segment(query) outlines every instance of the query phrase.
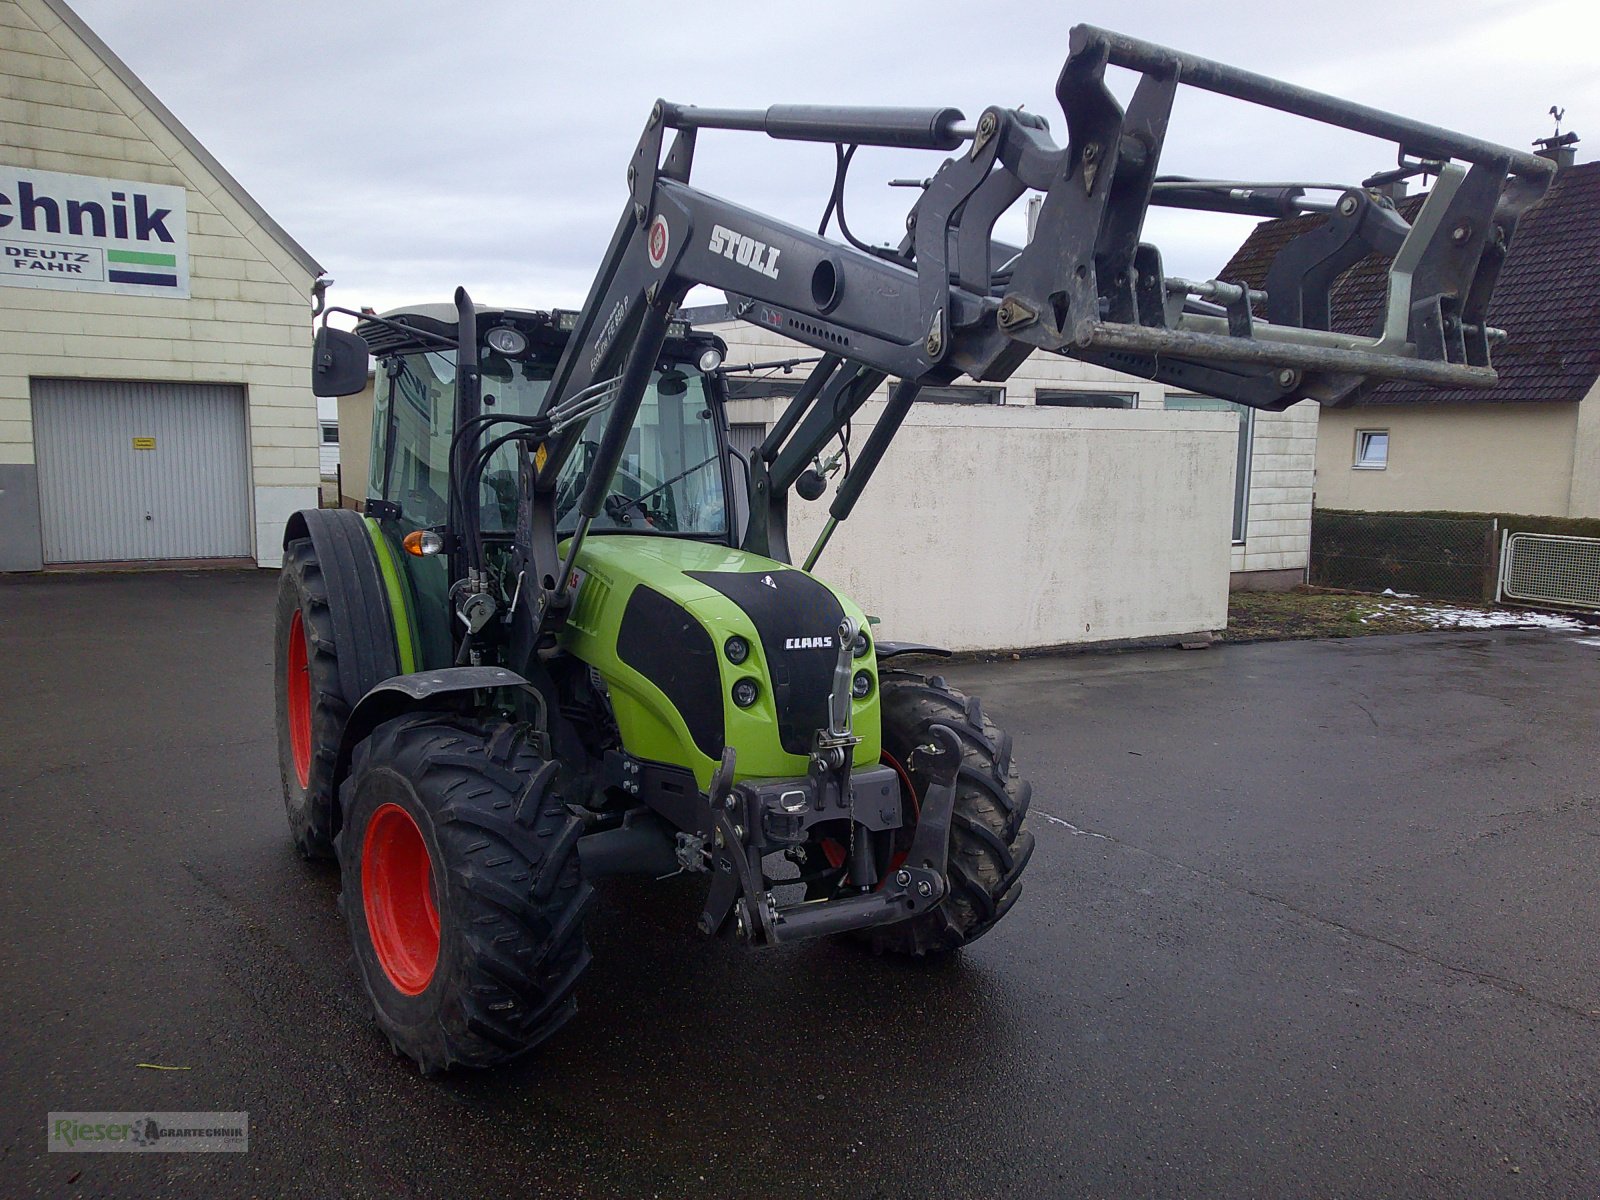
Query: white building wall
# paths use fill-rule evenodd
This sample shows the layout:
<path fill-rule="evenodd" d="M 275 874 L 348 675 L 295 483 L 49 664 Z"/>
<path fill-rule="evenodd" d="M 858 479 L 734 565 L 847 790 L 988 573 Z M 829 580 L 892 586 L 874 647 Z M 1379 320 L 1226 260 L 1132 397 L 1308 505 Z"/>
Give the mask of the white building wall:
<path fill-rule="evenodd" d="M 1577 407 L 1567 515 L 1574 517 L 1600 517 L 1600 382 L 1596 382 Z"/>
<path fill-rule="evenodd" d="M 191 298 L 187 300 L 0 287 L 0 465 L 34 463 L 29 394 L 30 377 L 193 381 L 244 385 L 249 408 L 252 499 L 258 562 L 278 566 L 282 523 L 296 509 L 316 506 L 319 469 L 317 417 L 309 379 L 311 331 L 308 294 L 313 276 L 237 200 L 142 100 L 41 0 L 0 0 L 0 153 L 13 166 L 184 187 L 187 195 Z"/>
<path fill-rule="evenodd" d="M 325 436 L 330 426 L 337 437 L 338 423 L 338 402 L 332 398 L 319 398 L 317 402 L 319 425 L 319 467 L 322 478 L 329 479 L 336 478 L 341 461 L 342 446 L 338 441 L 328 442 Z"/>
<path fill-rule="evenodd" d="M 1320 405 L 1306 400 L 1281 413 L 1255 412 L 1245 542 L 1232 548 L 1232 570 L 1237 573 L 1307 570 L 1315 480 L 1317 431 Z"/>
<path fill-rule="evenodd" d="M 1322 508 L 1368 511 L 1442 511 L 1564 516 L 1598 515 L 1583 510 L 1596 479 L 1583 465 L 1600 466 L 1600 420 L 1584 411 L 1590 405 L 1482 402 L 1463 404 L 1366 405 L 1323 412 L 1319 428 L 1317 499 Z M 1387 432 L 1387 464 L 1382 470 L 1354 466 L 1358 430 Z"/>

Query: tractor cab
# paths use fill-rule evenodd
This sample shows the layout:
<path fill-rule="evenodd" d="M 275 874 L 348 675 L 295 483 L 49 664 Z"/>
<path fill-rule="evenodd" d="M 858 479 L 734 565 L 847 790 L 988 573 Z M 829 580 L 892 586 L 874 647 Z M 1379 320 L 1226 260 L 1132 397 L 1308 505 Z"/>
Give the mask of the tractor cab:
<path fill-rule="evenodd" d="M 407 536 L 446 532 L 451 505 L 452 450 L 461 421 L 498 416 L 532 418 L 539 412 L 577 315 L 571 312 L 475 307 L 477 390 L 472 413 L 458 414 L 460 341 L 456 305 L 424 304 L 391 311 L 359 323 L 356 332 L 376 360 L 367 513 L 376 523 L 395 568 L 415 596 L 415 669 L 451 665 L 456 653 L 449 622 L 447 555 L 407 552 Z M 719 339 L 674 321 L 592 533 L 667 537 L 730 545 L 734 534 L 722 379 L 716 372 L 726 348 Z M 475 498 L 476 519 L 491 569 L 502 569 L 516 530 L 520 489 L 518 448 L 513 440 L 485 438 Z M 607 408 L 599 406 L 575 431 L 577 443 L 558 477 L 555 499 L 558 531 L 569 536 L 577 523 L 577 502 L 597 454 Z"/>

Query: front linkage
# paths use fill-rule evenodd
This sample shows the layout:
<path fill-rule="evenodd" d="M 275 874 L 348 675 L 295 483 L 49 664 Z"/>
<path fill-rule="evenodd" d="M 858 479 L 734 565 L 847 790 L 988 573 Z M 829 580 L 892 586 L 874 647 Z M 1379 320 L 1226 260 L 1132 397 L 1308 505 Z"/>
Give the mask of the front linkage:
<path fill-rule="evenodd" d="M 850 730 L 849 689 L 854 667 L 851 649 L 858 631 L 849 617 L 841 623 L 829 728 L 816 731 L 809 773 L 804 779 L 733 782 L 736 754 L 728 748 L 704 798 L 712 845 L 705 855 L 713 880 L 697 927 L 708 936 L 723 930 L 731 914 L 736 935 L 761 944 L 865 930 L 916 917 L 935 908 L 948 893 L 949 832 L 954 813 L 956 776 L 963 754 L 958 736 L 947 727 L 934 723 L 914 765 L 927 773 L 910 850 L 880 878 L 870 835 L 901 829 L 904 797 L 896 770 L 888 765 L 852 772 L 850 751 L 859 740 Z M 812 839 L 815 825 L 847 819 L 853 832 L 844 859 L 852 895 L 779 906 L 762 866 L 767 855 L 786 852 L 806 863 L 801 851 Z M 775 881 L 778 885 L 812 882 L 803 878 Z M 815 879 L 838 873 L 821 868 Z"/>

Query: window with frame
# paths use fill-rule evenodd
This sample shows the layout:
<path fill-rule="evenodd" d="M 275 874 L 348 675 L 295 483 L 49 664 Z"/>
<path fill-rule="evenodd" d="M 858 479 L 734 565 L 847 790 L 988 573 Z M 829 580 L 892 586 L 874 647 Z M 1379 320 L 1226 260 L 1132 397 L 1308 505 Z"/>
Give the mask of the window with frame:
<path fill-rule="evenodd" d="M 1216 411 L 1237 413 L 1239 417 L 1232 527 L 1232 542 L 1236 545 L 1244 544 L 1246 540 L 1250 478 L 1251 452 L 1255 409 L 1207 396 L 1168 393 L 1164 401 L 1165 409 L 1173 411 Z"/>
<path fill-rule="evenodd" d="M 323 423 L 321 426 L 321 440 L 323 444 L 336 445 L 339 443 L 339 436 L 337 424 L 331 423 Z"/>
<path fill-rule="evenodd" d="M 730 374 L 725 376 L 726 393 L 728 401 L 775 398 L 784 399 L 790 398 L 798 393 L 804 382 L 803 378 L 761 376 L 755 377 Z"/>
<path fill-rule="evenodd" d="M 1137 407 L 1137 393 L 1087 389 L 1053 389 L 1039 388 L 1035 394 L 1035 402 L 1037 406 L 1109 409 L 1132 409 Z"/>
<path fill-rule="evenodd" d="M 1004 403 L 1004 388 L 996 386 L 948 385 L 923 387 L 917 394 L 916 400 L 944 403 L 1000 405 Z"/>
<path fill-rule="evenodd" d="M 1389 430 L 1356 430 L 1354 469 L 1379 470 L 1386 469 L 1389 449 Z"/>
<path fill-rule="evenodd" d="M 455 398 L 455 351 L 431 351 L 386 357 L 375 381 L 375 409 L 371 496 L 399 504 L 407 519 L 419 526 L 433 526 L 444 522 L 447 510 L 448 449 L 453 430 Z"/>

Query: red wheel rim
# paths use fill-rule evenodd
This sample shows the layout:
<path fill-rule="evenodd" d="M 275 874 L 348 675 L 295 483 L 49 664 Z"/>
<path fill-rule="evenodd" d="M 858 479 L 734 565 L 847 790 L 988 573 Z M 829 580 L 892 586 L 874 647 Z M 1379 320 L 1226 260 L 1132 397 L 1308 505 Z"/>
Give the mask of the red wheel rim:
<path fill-rule="evenodd" d="M 430 857 L 421 831 L 413 817 L 396 803 L 385 803 L 377 809 L 367 825 L 362 852 L 362 897 L 369 932 L 378 960 L 391 984 L 404 995 L 418 995 L 427 988 L 436 970 L 440 939 L 440 924 L 432 890 Z"/>
<path fill-rule="evenodd" d="M 293 763 L 299 784 L 303 788 L 308 787 L 311 756 L 311 695 L 308 652 L 301 612 L 297 609 L 292 616 L 286 658 L 286 686 L 289 732 Z"/>
<path fill-rule="evenodd" d="M 886 751 L 881 751 L 880 762 L 893 768 L 899 777 L 912 811 L 914 829 L 916 820 L 920 819 L 920 804 L 915 787 L 906 769 Z M 844 865 L 847 854 L 846 846 L 834 839 L 825 837 L 820 843 L 823 853 L 831 868 L 838 869 Z M 903 865 L 908 856 L 906 851 L 895 851 L 891 856 L 885 876 L 877 883 L 877 889 L 881 889 L 889 876 Z"/>

